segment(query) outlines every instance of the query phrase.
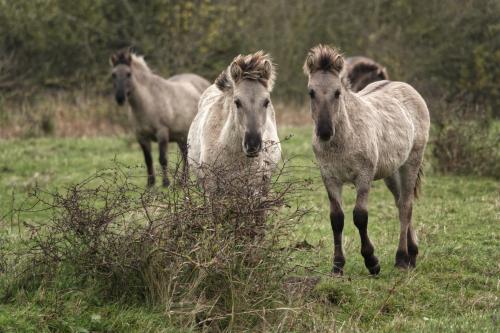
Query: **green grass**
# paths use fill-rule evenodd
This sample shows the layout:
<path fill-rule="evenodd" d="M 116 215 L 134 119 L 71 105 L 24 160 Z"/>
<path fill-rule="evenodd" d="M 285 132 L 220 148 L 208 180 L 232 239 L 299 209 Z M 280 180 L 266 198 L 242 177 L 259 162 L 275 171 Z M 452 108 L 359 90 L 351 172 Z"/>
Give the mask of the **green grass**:
<path fill-rule="evenodd" d="M 294 135 L 281 145 L 286 157 L 291 157 L 295 177 L 313 179 L 312 190 L 304 193 L 296 204 L 312 210 L 298 227 L 295 235 L 297 242 L 305 240 L 315 247 L 296 253 L 295 263 L 312 268 L 303 274 L 322 276 L 321 281 L 311 293 L 305 296 L 304 302 L 314 317 L 303 318 L 314 323 L 309 325 L 319 331 L 333 330 L 346 331 L 460 332 L 465 331 L 498 331 L 500 260 L 499 234 L 500 228 L 500 183 L 488 178 L 443 176 L 430 173 L 425 180 L 423 196 L 414 206 L 414 221 L 420 242 L 420 251 L 417 270 L 402 272 L 392 267 L 400 230 L 393 198 L 382 182 L 376 182 L 370 195 L 369 214 L 369 232 L 381 263 L 382 273 L 375 278 L 369 276 L 359 252 L 359 238 L 350 218 L 355 194 L 351 186 L 344 189 L 344 208 L 346 215 L 344 242 L 347 261 L 343 278 L 330 278 L 332 240 L 328 212 L 328 202 L 310 149 L 310 128 L 284 128 L 281 136 Z M 15 247 L 16 239 L 27 234 L 10 210 L 21 204 L 36 184 L 50 190 L 63 190 L 68 184 L 80 182 L 100 169 L 113 167 L 117 164 L 128 166 L 134 182 L 145 183 L 142 155 L 133 139 L 121 138 L 56 139 L 52 138 L 0 141 L 0 235 Z M 109 302 L 101 297 L 91 285 L 76 287 L 74 282 L 59 278 L 56 283 L 15 289 L 9 296 L 0 298 L 0 332 L 61 331 L 75 332 L 104 331 L 170 332 L 175 331 L 162 307 L 122 301 Z M 45 211 L 22 218 L 43 221 L 48 217 Z M 0 288 L 6 288 L 6 277 L 0 272 Z M 176 149 L 172 144 L 171 158 L 176 159 Z"/>

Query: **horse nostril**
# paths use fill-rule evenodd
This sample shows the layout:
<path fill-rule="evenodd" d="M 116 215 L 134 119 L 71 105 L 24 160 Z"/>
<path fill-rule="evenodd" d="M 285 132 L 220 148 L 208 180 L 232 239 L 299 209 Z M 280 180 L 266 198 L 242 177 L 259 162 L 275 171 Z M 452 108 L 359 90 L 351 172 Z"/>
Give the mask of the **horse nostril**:
<path fill-rule="evenodd" d="M 324 141 L 328 141 L 333 135 L 333 131 L 331 129 L 327 128 L 317 129 L 317 135 L 320 139 L 320 140 Z"/>
<path fill-rule="evenodd" d="M 244 145 L 247 155 L 255 155 L 259 153 L 261 149 L 262 145 L 262 141 L 261 136 L 255 133 L 246 133 L 245 136 Z"/>
<path fill-rule="evenodd" d="M 115 98 L 117 103 L 120 105 L 123 105 L 125 101 L 125 95 L 123 94 L 116 94 Z"/>

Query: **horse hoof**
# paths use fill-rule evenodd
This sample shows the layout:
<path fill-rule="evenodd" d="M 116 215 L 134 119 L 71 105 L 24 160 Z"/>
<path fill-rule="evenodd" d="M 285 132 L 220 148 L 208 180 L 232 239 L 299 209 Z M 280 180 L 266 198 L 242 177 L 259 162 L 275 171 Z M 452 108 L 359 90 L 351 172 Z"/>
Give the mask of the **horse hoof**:
<path fill-rule="evenodd" d="M 378 263 L 374 266 L 369 268 L 368 269 L 371 275 L 377 275 L 379 274 L 381 269 L 379 264 Z"/>
<path fill-rule="evenodd" d="M 342 256 L 335 256 L 333 262 L 332 274 L 335 276 L 342 276 L 343 274 L 343 268 L 345 264 L 345 258 Z"/>
<path fill-rule="evenodd" d="M 416 258 L 417 260 L 416 256 L 410 256 L 409 263 L 409 267 L 412 268 L 416 268 Z"/>
<path fill-rule="evenodd" d="M 332 270 L 332 275 L 335 277 L 339 277 L 343 276 L 343 268 L 341 267 L 334 266 Z"/>
<path fill-rule="evenodd" d="M 364 258 L 365 266 L 368 270 L 369 270 L 370 274 L 375 275 L 379 274 L 380 270 L 380 267 L 378 258 L 376 256 L 372 255 L 373 256 L 368 256 Z"/>
<path fill-rule="evenodd" d="M 166 188 L 170 186 L 170 181 L 167 179 L 163 179 L 162 186 Z"/>
<path fill-rule="evenodd" d="M 396 267 L 402 270 L 405 270 L 409 268 L 411 263 L 410 257 L 408 254 L 401 251 L 397 251 L 396 256 L 395 263 L 395 267 Z"/>

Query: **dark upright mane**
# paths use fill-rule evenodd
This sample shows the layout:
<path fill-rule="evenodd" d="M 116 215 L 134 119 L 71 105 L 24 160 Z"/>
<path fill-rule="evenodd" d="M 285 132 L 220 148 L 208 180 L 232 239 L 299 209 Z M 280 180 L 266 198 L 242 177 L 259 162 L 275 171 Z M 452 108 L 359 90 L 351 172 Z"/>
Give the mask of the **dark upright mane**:
<path fill-rule="evenodd" d="M 304 64 L 303 69 L 306 75 L 308 75 L 317 71 L 324 71 L 340 73 L 343 67 L 344 63 L 343 57 L 337 49 L 325 45 L 319 44 L 311 49 L 308 53 L 306 60 Z"/>
<path fill-rule="evenodd" d="M 215 85 L 222 91 L 230 89 L 233 83 L 236 83 L 242 80 L 256 80 L 271 91 L 274 84 L 275 75 L 275 67 L 270 56 L 262 51 L 259 51 L 255 53 L 247 55 L 239 55 L 235 57 L 227 69 L 220 74 L 215 81 Z"/>
<path fill-rule="evenodd" d="M 346 69 L 348 78 L 354 91 L 360 91 L 369 84 L 376 81 L 383 80 L 390 80 L 386 70 L 383 66 L 369 58 L 365 57 L 353 57 L 346 59 L 347 64 Z"/>

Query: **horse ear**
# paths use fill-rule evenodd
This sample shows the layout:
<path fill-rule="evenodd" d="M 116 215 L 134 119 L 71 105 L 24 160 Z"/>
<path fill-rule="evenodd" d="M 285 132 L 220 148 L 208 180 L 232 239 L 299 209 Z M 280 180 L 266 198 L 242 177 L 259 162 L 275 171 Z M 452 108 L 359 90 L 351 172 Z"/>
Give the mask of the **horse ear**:
<path fill-rule="evenodd" d="M 379 78 L 382 79 L 383 79 L 387 80 L 388 78 L 387 72 L 385 67 L 381 68 L 379 68 L 377 72 Z"/>
<path fill-rule="evenodd" d="M 273 65 L 271 60 L 266 59 L 264 62 L 263 67 L 262 77 L 267 81 L 267 85 L 270 92 L 272 90 L 274 85 L 275 75 L 274 65 Z"/>
<path fill-rule="evenodd" d="M 309 75 L 311 72 L 311 71 L 313 64 L 313 57 L 310 52 L 308 54 L 306 57 L 306 59 L 303 66 L 303 70 L 305 75 Z"/>
<path fill-rule="evenodd" d="M 267 60 L 265 60 L 263 64 L 263 66 L 262 77 L 266 80 L 267 80 L 271 79 L 273 68 L 271 61 Z"/>
<path fill-rule="evenodd" d="M 118 60 L 118 58 L 116 54 L 112 54 L 110 58 L 109 57 L 109 61 L 110 65 L 114 67 L 116 64 Z"/>
<path fill-rule="evenodd" d="M 241 78 L 243 74 L 243 71 L 239 65 L 234 61 L 233 61 L 230 66 L 229 71 L 231 77 L 234 82 L 238 82 Z"/>
<path fill-rule="evenodd" d="M 230 91 L 232 87 L 232 84 L 230 79 L 229 78 L 226 70 L 224 70 L 217 78 L 214 82 L 218 89 L 224 92 L 226 91 Z"/>
<path fill-rule="evenodd" d="M 340 55 L 338 55 L 334 61 L 333 66 L 336 71 L 341 72 L 343 68 L 344 64 L 344 60 L 342 56 Z"/>

